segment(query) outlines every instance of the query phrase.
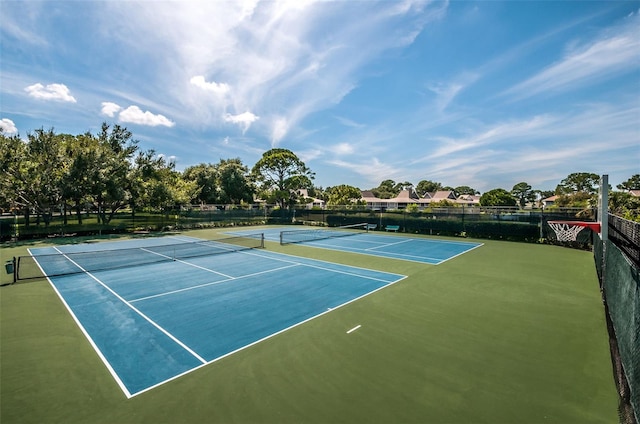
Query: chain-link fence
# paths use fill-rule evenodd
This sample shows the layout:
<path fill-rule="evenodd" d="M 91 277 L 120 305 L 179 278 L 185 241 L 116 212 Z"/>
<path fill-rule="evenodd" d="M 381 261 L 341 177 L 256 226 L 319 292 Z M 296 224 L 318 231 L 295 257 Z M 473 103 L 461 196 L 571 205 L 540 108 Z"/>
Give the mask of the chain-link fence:
<path fill-rule="evenodd" d="M 531 242 L 555 242 L 555 234 L 547 224 L 548 220 L 588 220 L 594 211 L 577 209 L 530 210 L 524 211 L 513 208 L 483 207 L 466 207 L 432 208 L 418 212 L 403 210 L 376 211 L 362 207 L 338 207 L 318 209 L 297 208 L 281 209 L 272 205 L 194 205 L 185 207 L 155 211 L 122 211 L 109 215 L 100 215 L 95 211 L 86 211 L 79 214 L 59 214 L 47 217 L 46 221 L 33 214 L 28 220 L 21 216 L 5 216 L 0 222 L 0 237 L 2 241 L 34 238 L 115 233 L 160 231 L 199 228 L 270 224 L 297 224 L 335 226 L 363 223 L 375 224 L 378 231 L 384 231 L 388 226 L 397 227 L 399 232 L 449 236 L 456 236 Z M 575 247 L 590 247 L 591 241 L 587 230 L 580 234 Z"/>
<path fill-rule="evenodd" d="M 639 249 L 637 236 L 640 224 L 629 221 L 622 222 L 620 218 L 609 214 L 609 232 L 610 240 L 603 242 L 598 235 L 594 235 L 594 258 L 601 284 L 605 306 L 616 383 L 620 397 L 619 412 L 620 422 L 626 424 L 637 424 L 640 413 L 640 267 L 632 257 Z"/>

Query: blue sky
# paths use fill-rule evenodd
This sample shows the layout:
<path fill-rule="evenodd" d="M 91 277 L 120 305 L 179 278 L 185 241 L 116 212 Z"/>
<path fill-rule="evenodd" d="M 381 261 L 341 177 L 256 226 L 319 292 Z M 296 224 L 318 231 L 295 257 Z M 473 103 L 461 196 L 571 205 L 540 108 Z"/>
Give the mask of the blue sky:
<path fill-rule="evenodd" d="M 640 172 L 640 2 L 636 1 L 506 1 L 283 1 L 141 2 L 119 1 L 0 1 L 0 123 L 6 134 L 18 133 L 23 137 L 37 128 L 54 128 L 57 133 L 96 133 L 102 122 L 117 123 L 131 130 L 143 150 L 152 149 L 176 162 L 177 169 L 239 157 L 249 168 L 271 147 L 292 149 L 316 174 L 315 185 L 326 187 L 345 183 L 364 189 L 375 187 L 385 178 L 400 182 L 437 181 L 450 186 L 468 185 L 483 192 L 497 187 L 509 189 L 522 180 L 539 189 L 552 189 L 571 172 L 608 173 L 613 186 Z"/>

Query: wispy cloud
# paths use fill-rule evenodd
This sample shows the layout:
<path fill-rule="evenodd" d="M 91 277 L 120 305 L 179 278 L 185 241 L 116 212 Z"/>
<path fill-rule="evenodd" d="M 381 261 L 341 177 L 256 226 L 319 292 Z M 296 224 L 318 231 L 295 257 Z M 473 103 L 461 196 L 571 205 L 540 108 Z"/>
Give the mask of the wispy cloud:
<path fill-rule="evenodd" d="M 356 161 L 334 160 L 327 161 L 332 165 L 352 172 L 365 179 L 371 187 L 375 187 L 382 181 L 387 179 L 402 180 L 406 179 L 404 175 L 404 171 L 399 171 L 400 168 L 387 163 L 381 162 L 378 158 L 374 157 Z"/>
<path fill-rule="evenodd" d="M 520 99 L 544 93 L 563 92 L 569 90 L 623 73 L 640 69 L 640 38 L 637 33 L 640 25 L 640 15 L 636 14 L 628 17 L 624 24 L 604 32 L 597 38 L 570 47 L 561 60 L 543 69 L 535 75 L 505 91 L 503 95 Z"/>
<path fill-rule="evenodd" d="M 339 116 L 334 116 L 335 119 L 343 125 L 348 127 L 357 128 L 361 128 L 365 126 L 364 124 L 356 122 L 356 121 L 343 117 Z"/>
<path fill-rule="evenodd" d="M 286 117 L 277 116 L 272 119 L 272 123 L 271 128 L 272 126 L 271 137 L 271 146 L 276 147 L 281 140 L 285 137 L 289 130 L 289 123 Z"/>
<path fill-rule="evenodd" d="M 348 143 L 340 143 L 340 144 L 333 146 L 333 150 L 336 154 L 341 155 L 346 155 L 351 154 L 355 151 L 354 146 Z"/>
<path fill-rule="evenodd" d="M 67 102 L 76 103 L 76 99 L 71 95 L 70 91 L 66 85 L 57 83 L 49 84 L 45 86 L 40 83 L 36 83 L 25 88 L 24 90 L 32 97 L 43 100 L 49 100 Z"/>
<path fill-rule="evenodd" d="M 49 43 L 46 37 L 39 33 L 41 29 L 42 25 L 39 12 L 41 5 L 37 2 L 25 2 L 20 5 L 18 15 L 15 9 L 3 6 L 2 11 L 4 18 L 0 27 L 0 32 L 12 39 L 20 43 L 24 43 L 36 47 L 48 46 Z"/>
<path fill-rule="evenodd" d="M 557 119 L 550 116 L 537 116 L 526 120 L 518 120 L 505 123 L 499 123 L 488 128 L 478 133 L 474 133 L 467 136 L 458 138 L 446 137 L 437 137 L 440 146 L 428 156 L 413 162 L 428 161 L 466 150 L 482 148 L 492 144 L 508 141 L 510 143 L 517 143 L 519 139 L 532 137 L 533 135 L 540 136 L 540 132 L 551 123 L 555 122 Z"/>
<path fill-rule="evenodd" d="M 112 2 L 105 6 L 110 9 L 104 18 L 118 22 L 118 39 L 143 53 L 161 44 L 166 51 L 156 67 L 168 70 L 161 78 L 180 106 L 199 107 L 193 114 L 200 119 L 205 113 L 201 109 L 209 109 L 209 126 L 224 122 L 238 123 L 233 113 L 245 110 L 270 110 L 265 114 L 261 113 L 262 125 L 255 127 L 274 144 L 278 144 L 309 115 L 336 104 L 357 85 L 362 67 L 385 51 L 407 45 L 426 24 L 441 15 L 427 13 L 432 9 L 440 11 L 446 10 L 446 3 L 433 4 L 425 1 L 383 2 L 367 9 L 350 2 L 297 1 L 277 2 L 250 2 L 235 2 L 157 3 L 151 8 L 139 4 Z M 181 80 L 191 85 L 226 96 L 227 111 L 219 115 L 220 104 L 191 97 Z M 386 31 L 402 19 L 408 19 L 405 31 Z M 248 131 L 252 120 L 241 118 L 244 130 Z M 173 31 L 157 31 L 158 27 L 170 26 Z"/>
<path fill-rule="evenodd" d="M 449 184 L 465 184 L 464 181 L 473 181 L 479 185 L 486 181 L 504 181 L 503 188 L 511 189 L 510 185 L 522 180 L 524 175 L 537 176 L 528 183 L 536 183 L 556 174 L 559 168 L 568 169 L 560 178 L 571 172 L 587 172 L 606 173 L 625 158 L 632 157 L 640 158 L 637 136 L 638 132 L 637 116 L 640 116 L 640 107 L 633 97 L 625 103 L 614 105 L 599 103 L 582 105 L 575 110 L 557 114 L 548 114 L 526 119 L 482 125 L 476 124 L 476 130 L 460 138 L 440 136 L 434 137 L 439 146 L 430 153 L 413 161 L 412 164 L 424 164 L 429 175 L 435 178 L 445 178 Z M 572 164 L 580 164 L 578 169 L 573 169 Z M 493 188 L 480 186 L 481 190 Z"/>

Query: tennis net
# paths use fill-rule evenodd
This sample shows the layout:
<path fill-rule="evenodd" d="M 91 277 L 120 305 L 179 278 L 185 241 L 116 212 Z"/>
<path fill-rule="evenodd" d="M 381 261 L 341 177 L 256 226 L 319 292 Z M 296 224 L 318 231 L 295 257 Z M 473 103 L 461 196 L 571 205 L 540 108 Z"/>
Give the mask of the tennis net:
<path fill-rule="evenodd" d="M 14 279 L 17 281 L 38 278 L 122 268 L 126 268 L 161 262 L 173 261 L 202 256 L 208 256 L 264 247 L 264 233 L 238 236 L 219 239 L 131 248 L 65 253 L 30 256 L 21 256 L 16 259 L 16 270 Z"/>
<path fill-rule="evenodd" d="M 368 232 L 371 226 L 370 224 L 364 223 L 328 228 L 322 228 L 295 230 L 285 230 L 280 232 L 280 245 L 295 243 L 299 243 L 348 236 L 352 236 Z"/>

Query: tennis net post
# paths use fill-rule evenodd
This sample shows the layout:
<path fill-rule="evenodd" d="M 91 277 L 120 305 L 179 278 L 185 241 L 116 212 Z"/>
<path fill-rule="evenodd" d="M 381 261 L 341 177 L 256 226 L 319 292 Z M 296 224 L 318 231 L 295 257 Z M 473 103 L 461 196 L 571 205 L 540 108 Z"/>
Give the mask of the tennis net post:
<path fill-rule="evenodd" d="M 11 283 L 6 283 L 1 285 L 7 285 L 16 283 L 17 279 L 16 278 L 17 274 L 16 261 L 16 257 L 11 257 L 13 258 L 5 262 L 5 269 L 6 273 L 11 275 L 12 277 Z"/>

